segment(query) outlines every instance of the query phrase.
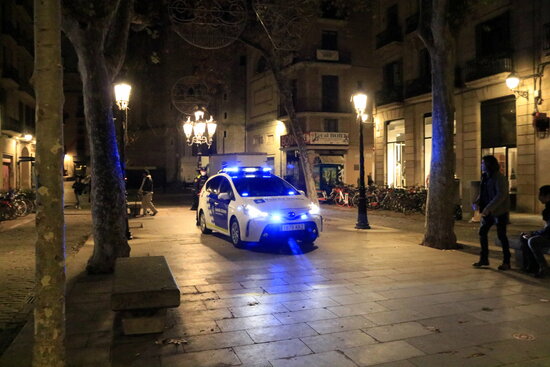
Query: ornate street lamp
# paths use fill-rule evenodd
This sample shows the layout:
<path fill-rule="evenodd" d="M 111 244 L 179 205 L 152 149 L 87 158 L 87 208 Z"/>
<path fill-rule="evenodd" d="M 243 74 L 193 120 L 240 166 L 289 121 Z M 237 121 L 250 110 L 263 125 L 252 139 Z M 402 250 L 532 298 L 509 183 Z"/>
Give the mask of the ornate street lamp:
<path fill-rule="evenodd" d="M 369 229 L 371 228 L 368 221 L 367 212 L 367 205 L 365 183 L 364 155 L 363 132 L 363 124 L 369 116 L 365 114 L 367 102 L 367 95 L 361 92 L 357 92 L 351 98 L 356 112 L 358 125 L 359 125 L 359 146 L 360 160 L 359 164 L 360 168 L 359 177 L 359 190 L 358 213 L 358 217 L 355 229 Z"/>
<path fill-rule="evenodd" d="M 213 137 L 217 128 L 217 123 L 213 120 L 213 116 L 209 114 L 209 118 L 206 120 L 205 114 L 207 113 L 205 108 L 196 106 L 193 114 L 194 120 L 191 120 L 191 116 L 188 116 L 186 121 L 183 124 L 183 130 L 187 140 L 188 145 L 199 144 L 207 144 L 209 148 L 213 141 Z"/>

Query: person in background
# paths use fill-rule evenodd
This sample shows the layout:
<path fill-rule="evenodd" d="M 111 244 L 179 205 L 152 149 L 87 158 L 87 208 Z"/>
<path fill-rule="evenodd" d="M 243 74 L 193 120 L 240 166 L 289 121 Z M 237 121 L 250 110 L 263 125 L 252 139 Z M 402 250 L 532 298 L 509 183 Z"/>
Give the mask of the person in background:
<path fill-rule="evenodd" d="M 480 189 L 480 193 L 474 204 L 474 209 L 479 208 L 481 215 L 479 234 L 481 249 L 479 261 L 473 264 L 474 267 L 480 267 L 489 265 L 488 233 L 493 224 L 496 224 L 498 238 L 501 242 L 503 254 L 503 262 L 498 268 L 498 270 L 510 270 L 510 256 L 509 244 L 506 232 L 509 218 L 510 203 L 508 181 L 506 177 L 500 173 L 500 166 L 496 158 L 491 155 L 487 155 L 482 158 L 481 168 L 482 173 Z"/>
<path fill-rule="evenodd" d="M 142 197 L 142 208 L 143 212 L 142 216 L 145 216 L 147 214 L 147 210 L 150 209 L 152 213 L 151 212 L 151 216 L 155 216 L 158 212 L 154 205 L 152 201 L 153 197 L 153 181 L 151 176 L 149 170 L 145 169 L 143 173 L 143 179 L 140 187 L 138 192 Z"/>
<path fill-rule="evenodd" d="M 194 180 L 193 187 L 193 201 L 190 210 L 197 210 L 199 201 L 199 195 L 202 188 L 208 179 L 209 178 L 207 174 L 206 168 L 202 167 L 201 167 L 197 176 Z"/>
<path fill-rule="evenodd" d="M 76 202 L 75 208 L 77 209 L 81 209 L 80 202 L 80 197 L 84 192 L 84 190 L 86 186 L 83 182 L 81 176 L 77 175 L 75 178 L 75 182 L 73 183 L 72 187 L 74 191 Z"/>
<path fill-rule="evenodd" d="M 535 277 L 541 278 L 549 274 L 549 270 L 548 265 L 544 256 L 544 251 L 550 248 L 550 185 L 545 185 L 539 188 L 539 201 L 546 206 L 542 212 L 542 218 L 545 223 L 545 227 L 543 229 L 529 233 L 522 233 L 522 247 L 524 264 L 521 270 L 534 273 Z M 526 242 L 527 246 L 523 246 Z"/>

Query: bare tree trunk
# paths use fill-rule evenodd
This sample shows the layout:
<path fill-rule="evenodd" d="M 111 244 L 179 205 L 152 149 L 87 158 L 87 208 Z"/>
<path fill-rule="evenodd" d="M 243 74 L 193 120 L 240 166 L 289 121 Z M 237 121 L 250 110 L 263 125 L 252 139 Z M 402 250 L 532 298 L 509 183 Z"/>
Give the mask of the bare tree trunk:
<path fill-rule="evenodd" d="M 125 187 L 121 167 L 112 112 L 113 99 L 112 82 L 120 69 L 125 56 L 129 27 L 133 12 L 133 0 L 97 0 L 85 2 L 86 8 L 82 8 L 83 3 L 70 0 L 63 0 L 63 29 L 76 51 L 80 75 L 82 79 L 87 132 L 90 142 L 92 174 L 91 190 L 94 246 L 94 252 L 88 263 L 87 269 L 89 273 L 108 273 L 113 271 L 116 258 L 129 256 L 130 250 L 126 237 L 126 220 Z"/>
<path fill-rule="evenodd" d="M 310 200 L 316 204 L 319 204 L 310 160 L 308 156 L 309 152 L 305 143 L 303 132 L 297 119 L 291 91 L 288 84 L 288 80 L 283 74 L 280 65 L 280 57 L 275 55 L 271 56 L 270 65 L 279 90 L 282 103 L 284 106 L 289 118 L 288 125 L 296 143 L 303 172 L 306 186 L 307 195 Z"/>
<path fill-rule="evenodd" d="M 456 59 L 456 42 L 448 24 L 449 5 L 448 0 L 432 0 L 431 27 L 431 35 L 423 38 L 428 47 L 431 57 L 432 72 L 433 110 L 432 155 L 430 169 L 430 178 L 426 220 L 426 230 L 422 245 L 442 249 L 457 248 L 456 237 L 454 230 L 454 207 L 456 194 L 456 187 L 454 181 L 455 164 L 454 147 L 454 74 Z"/>
<path fill-rule="evenodd" d="M 37 185 L 37 203 L 36 228 L 37 232 L 36 253 L 36 300 L 34 310 L 34 334 L 33 367 L 60 367 L 65 365 L 64 339 L 65 335 L 65 239 L 63 209 L 63 131 L 62 127 L 63 105 L 63 84 L 60 35 L 61 29 L 61 13 L 59 0 L 34 0 L 35 17 L 35 67 L 33 79 L 36 97 Z"/>
<path fill-rule="evenodd" d="M 125 189 L 117 143 L 112 111 L 112 86 L 104 58 L 96 56 L 101 54 L 101 46 L 98 41 L 98 36 L 89 31 L 86 36 L 78 42 L 79 46 L 75 47 L 79 60 L 79 68 L 83 84 L 84 103 L 87 131 L 90 141 L 92 176 L 91 192 L 94 241 L 94 252 L 88 263 L 87 270 L 91 273 L 107 273 L 112 271 L 117 257 L 128 257 L 130 253 L 130 248 L 127 242 L 126 231 Z"/>

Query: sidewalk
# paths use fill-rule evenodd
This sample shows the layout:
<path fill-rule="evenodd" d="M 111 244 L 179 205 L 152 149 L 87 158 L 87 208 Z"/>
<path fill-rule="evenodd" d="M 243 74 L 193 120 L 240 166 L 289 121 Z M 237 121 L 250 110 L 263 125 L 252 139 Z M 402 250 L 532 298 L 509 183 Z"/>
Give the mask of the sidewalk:
<path fill-rule="evenodd" d="M 501 272 L 495 271 L 499 255 L 493 253 L 491 269 L 473 269 L 471 265 L 477 256 L 461 251 L 441 251 L 419 246 L 422 234 L 381 226 L 376 215 L 370 217 L 373 230 L 358 232 L 349 221 L 330 217 L 322 237 L 316 243 L 318 248 L 304 254 L 296 254 L 265 247 L 254 250 L 237 250 L 224 238 L 214 235 L 202 236 L 194 224 L 194 213 L 186 208 L 161 208 L 158 216 L 134 219 L 130 223 L 135 239 L 131 241 L 132 256 L 165 255 L 182 292 L 180 308 L 169 310 L 167 330 L 161 335 L 123 336 L 113 327 L 114 315 L 109 306 L 112 276 L 87 276 L 82 271 L 92 251 L 91 240 L 82 248 L 69 270 L 68 277 L 76 280 L 67 298 L 67 366 L 249 366 L 372 366 L 397 367 L 426 366 L 550 366 L 550 280 L 534 280 L 515 271 Z M 32 326 L 31 320 L 0 360 L 0 366 L 30 366 Z"/>

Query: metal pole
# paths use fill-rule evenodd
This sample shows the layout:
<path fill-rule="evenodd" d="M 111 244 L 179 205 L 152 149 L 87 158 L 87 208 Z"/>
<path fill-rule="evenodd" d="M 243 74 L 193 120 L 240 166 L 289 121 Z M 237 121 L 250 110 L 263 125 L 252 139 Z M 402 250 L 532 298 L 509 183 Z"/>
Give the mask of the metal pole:
<path fill-rule="evenodd" d="M 360 158 L 359 165 L 360 163 L 359 182 L 359 190 L 358 213 L 358 217 L 355 229 L 369 229 L 371 228 L 368 222 L 367 211 L 367 205 L 365 185 L 364 155 L 363 132 L 363 125 L 362 118 L 358 113 L 357 120 L 359 124 L 359 150 Z"/>
<path fill-rule="evenodd" d="M 127 186 L 126 167 L 125 154 L 126 156 L 127 133 L 127 121 L 128 115 L 127 108 L 122 111 L 123 112 L 123 116 L 121 125 L 122 129 L 121 146 L 122 144 L 121 151 L 121 168 L 123 177 L 124 185 L 125 204 L 126 220 L 126 238 L 130 241 L 133 237 L 130 230 L 128 218 L 128 203 Z"/>

